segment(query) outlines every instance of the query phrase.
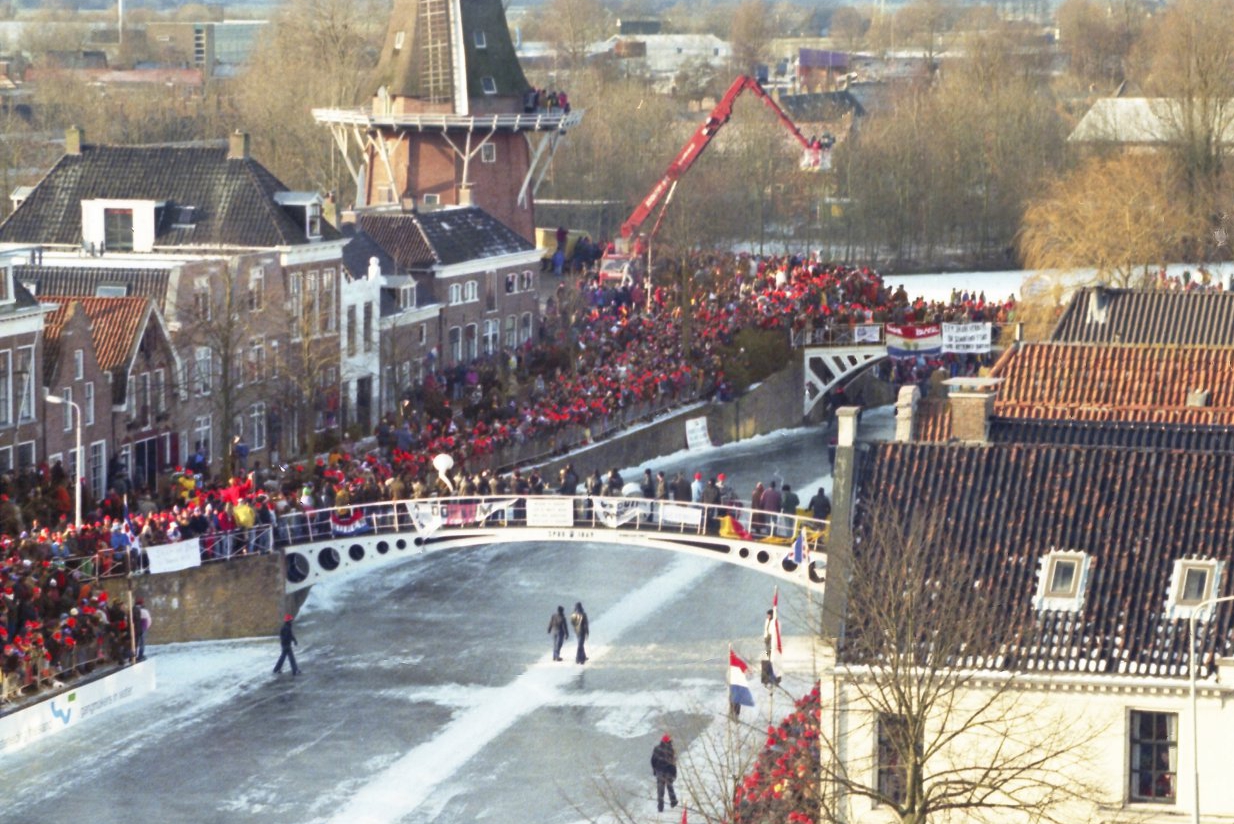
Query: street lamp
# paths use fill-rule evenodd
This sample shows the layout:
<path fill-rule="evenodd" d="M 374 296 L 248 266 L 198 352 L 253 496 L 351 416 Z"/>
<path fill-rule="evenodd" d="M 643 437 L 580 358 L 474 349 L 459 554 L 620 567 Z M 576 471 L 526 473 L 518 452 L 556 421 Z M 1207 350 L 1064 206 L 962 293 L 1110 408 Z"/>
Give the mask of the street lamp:
<path fill-rule="evenodd" d="M 1206 608 L 1220 603 L 1234 601 L 1234 595 L 1205 599 L 1194 606 L 1189 617 L 1190 677 L 1191 735 L 1193 769 L 1193 801 L 1192 820 L 1193 824 L 1200 824 L 1200 778 L 1198 736 L 1197 699 L 1196 622 L 1198 613 Z"/>
<path fill-rule="evenodd" d="M 80 406 L 74 401 L 58 395 L 46 395 L 45 401 L 54 405 L 68 404 L 72 407 L 75 425 L 76 435 L 75 468 L 75 530 L 79 535 L 82 525 L 82 493 L 81 489 L 82 481 L 82 426 Z"/>

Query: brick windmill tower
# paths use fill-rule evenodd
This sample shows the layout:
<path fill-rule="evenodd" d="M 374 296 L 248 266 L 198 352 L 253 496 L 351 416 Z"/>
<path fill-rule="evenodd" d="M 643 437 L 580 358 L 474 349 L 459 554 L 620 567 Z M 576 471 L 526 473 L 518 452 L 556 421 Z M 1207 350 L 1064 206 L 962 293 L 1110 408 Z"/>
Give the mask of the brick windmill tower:
<path fill-rule="evenodd" d="M 374 80 L 374 96 L 369 107 L 354 110 L 313 109 L 314 118 L 330 127 L 356 185 L 356 208 L 400 205 L 422 209 L 451 205 L 477 205 L 534 242 L 534 192 L 555 150 L 569 128 L 581 122 L 582 112 L 537 106 L 511 41 L 501 0 L 396 0 Z"/>

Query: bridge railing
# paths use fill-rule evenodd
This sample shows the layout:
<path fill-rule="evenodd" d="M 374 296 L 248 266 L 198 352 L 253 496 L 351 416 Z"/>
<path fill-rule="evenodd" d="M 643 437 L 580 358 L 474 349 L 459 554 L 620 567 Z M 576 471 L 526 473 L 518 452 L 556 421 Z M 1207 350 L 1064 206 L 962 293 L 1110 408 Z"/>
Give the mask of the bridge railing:
<path fill-rule="evenodd" d="M 543 495 L 529 496 L 509 495 L 419 498 L 291 513 L 281 517 L 275 531 L 280 545 L 290 546 L 375 533 L 412 532 L 427 536 L 455 528 L 472 527 L 530 527 L 551 529 L 622 529 L 706 535 L 789 546 L 800 536 L 804 552 L 823 549 L 829 523 L 805 515 L 749 510 L 737 502 L 709 504 L 632 497 Z"/>
<path fill-rule="evenodd" d="M 873 346 L 885 344 L 885 325 L 880 323 L 866 323 L 862 324 L 828 324 L 807 329 L 797 329 L 792 332 L 792 346 L 796 348 L 807 346 L 851 346 L 864 345 Z"/>

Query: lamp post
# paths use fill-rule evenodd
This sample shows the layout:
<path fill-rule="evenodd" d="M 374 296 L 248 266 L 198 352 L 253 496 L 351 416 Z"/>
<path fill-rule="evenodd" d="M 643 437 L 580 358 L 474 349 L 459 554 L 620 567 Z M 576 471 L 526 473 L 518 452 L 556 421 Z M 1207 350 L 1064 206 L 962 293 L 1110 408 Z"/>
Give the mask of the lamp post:
<path fill-rule="evenodd" d="M 75 531 L 79 534 L 82 526 L 82 495 L 81 488 L 82 480 L 81 465 L 83 457 L 82 452 L 82 426 L 80 406 L 74 401 L 58 395 L 46 395 L 45 401 L 54 405 L 68 404 L 72 407 L 75 425 L 76 435 L 75 466 Z"/>
<path fill-rule="evenodd" d="M 1190 685 L 1191 735 L 1193 770 L 1193 799 L 1192 820 L 1193 824 L 1200 824 L 1200 780 L 1198 734 L 1198 721 L 1196 633 L 1197 614 L 1202 610 L 1220 603 L 1234 601 L 1234 595 L 1206 599 L 1195 605 L 1189 617 Z"/>

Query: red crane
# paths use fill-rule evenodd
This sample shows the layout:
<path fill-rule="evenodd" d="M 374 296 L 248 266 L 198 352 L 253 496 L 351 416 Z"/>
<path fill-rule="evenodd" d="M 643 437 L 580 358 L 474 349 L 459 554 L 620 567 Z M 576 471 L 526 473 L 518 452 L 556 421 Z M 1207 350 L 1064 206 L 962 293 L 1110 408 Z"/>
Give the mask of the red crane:
<path fill-rule="evenodd" d="M 804 137 L 798 128 L 769 94 L 751 77 L 743 75 L 734 81 L 707 117 L 678 153 L 664 174 L 632 212 L 620 228 L 621 245 L 623 249 L 662 200 L 664 206 L 650 234 L 654 236 L 658 230 L 673 191 L 680 177 L 689 170 L 724 125 L 730 120 L 736 99 L 747 91 L 754 93 L 775 115 L 807 152 L 802 164 L 803 168 L 818 168 L 821 155 L 821 145 Z"/>

